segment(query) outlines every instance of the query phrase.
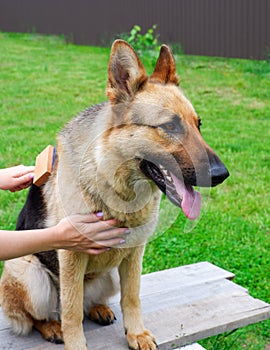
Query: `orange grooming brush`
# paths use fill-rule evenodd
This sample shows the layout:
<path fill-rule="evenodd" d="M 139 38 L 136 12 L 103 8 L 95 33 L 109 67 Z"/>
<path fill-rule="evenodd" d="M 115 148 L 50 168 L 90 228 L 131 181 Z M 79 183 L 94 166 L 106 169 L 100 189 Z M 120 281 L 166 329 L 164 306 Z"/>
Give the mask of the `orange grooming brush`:
<path fill-rule="evenodd" d="M 36 158 L 36 163 L 34 175 L 33 184 L 37 186 L 40 186 L 46 182 L 51 174 L 53 169 L 54 164 L 56 157 L 56 150 L 54 146 L 48 145 Z"/>

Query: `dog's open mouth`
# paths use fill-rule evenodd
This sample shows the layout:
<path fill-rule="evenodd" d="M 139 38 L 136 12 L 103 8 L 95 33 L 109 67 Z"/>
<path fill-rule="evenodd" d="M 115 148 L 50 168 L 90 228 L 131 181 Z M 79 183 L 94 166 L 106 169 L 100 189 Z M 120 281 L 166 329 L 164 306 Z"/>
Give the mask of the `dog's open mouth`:
<path fill-rule="evenodd" d="M 159 188 L 170 200 L 173 204 L 181 208 L 188 219 L 193 220 L 197 218 L 200 214 L 201 202 L 201 197 L 200 193 L 194 190 L 192 186 L 183 182 L 183 180 L 178 179 L 174 174 L 161 165 L 158 166 L 151 162 L 146 160 L 142 160 L 140 164 L 140 168 L 144 175 L 153 180 Z"/>

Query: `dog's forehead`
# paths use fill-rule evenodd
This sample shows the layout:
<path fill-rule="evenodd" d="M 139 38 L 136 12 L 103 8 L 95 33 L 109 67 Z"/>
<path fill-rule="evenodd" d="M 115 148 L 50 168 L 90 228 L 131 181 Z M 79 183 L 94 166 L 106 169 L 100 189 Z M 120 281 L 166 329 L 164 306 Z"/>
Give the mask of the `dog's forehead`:
<path fill-rule="evenodd" d="M 142 93 L 137 96 L 136 103 L 136 110 L 140 110 L 152 118 L 156 118 L 169 119 L 173 116 L 177 115 L 183 120 L 188 122 L 192 122 L 197 119 L 196 113 L 192 105 L 188 99 L 184 95 L 179 88 L 171 84 L 166 85 L 158 84 L 150 84 Z"/>

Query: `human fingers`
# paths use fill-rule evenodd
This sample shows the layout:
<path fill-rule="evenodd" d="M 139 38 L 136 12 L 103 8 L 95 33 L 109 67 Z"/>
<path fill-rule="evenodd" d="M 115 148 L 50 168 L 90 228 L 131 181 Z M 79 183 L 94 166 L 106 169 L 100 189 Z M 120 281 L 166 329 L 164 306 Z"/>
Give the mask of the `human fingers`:
<path fill-rule="evenodd" d="M 13 180 L 15 185 L 14 187 L 16 188 L 23 189 L 28 187 L 32 184 L 34 176 L 34 174 L 35 173 L 32 172 L 28 173 L 19 177 L 15 177 Z"/>
<path fill-rule="evenodd" d="M 109 246 L 105 246 L 101 244 L 99 245 L 95 248 L 90 248 L 83 251 L 84 253 L 92 255 L 96 255 L 107 252 L 108 251 L 112 248 L 111 247 L 122 244 L 125 242 L 119 243 L 119 241 L 114 241 L 116 242 L 102 242 L 100 243 L 108 244 L 108 245 Z M 110 243 L 111 243 L 110 246 L 109 243 Z"/>
<path fill-rule="evenodd" d="M 20 191 L 21 189 L 19 187 L 15 187 L 8 190 L 13 193 L 16 192 Z"/>
<path fill-rule="evenodd" d="M 93 222 L 96 222 L 102 219 L 103 217 L 103 213 L 101 212 L 95 212 L 97 213 L 81 214 L 76 214 L 69 216 L 70 221 L 75 224 L 85 224 Z"/>
<path fill-rule="evenodd" d="M 100 216 L 99 218 L 96 213 L 94 214 L 78 214 L 72 215 L 66 218 L 65 220 L 74 228 L 79 232 L 84 235 L 89 239 L 92 239 L 94 235 L 98 232 L 109 229 L 115 226 L 120 223 L 117 220 L 113 219 L 108 220 L 104 221 L 100 220 Z"/>
<path fill-rule="evenodd" d="M 122 237 L 116 237 L 118 238 L 113 238 L 105 240 L 95 241 L 96 246 L 93 248 L 100 248 L 102 249 L 103 247 L 110 248 L 115 246 L 119 246 L 125 243 L 126 241 L 126 239 Z"/>
<path fill-rule="evenodd" d="M 70 219 L 75 223 L 79 223 L 86 224 L 92 222 L 102 222 L 101 227 L 106 227 L 115 226 L 119 224 L 119 222 L 118 220 L 113 218 L 111 219 L 103 220 L 103 213 L 101 212 L 94 212 L 96 213 L 84 214 L 77 214 L 70 216 Z"/>
<path fill-rule="evenodd" d="M 9 191 L 13 193 L 16 192 L 17 192 L 29 187 L 32 183 L 32 179 L 31 181 L 25 184 L 18 186 L 10 188 Z"/>
<path fill-rule="evenodd" d="M 99 220 L 94 214 L 74 214 L 69 216 L 68 216 L 64 219 L 67 220 L 67 221 L 78 229 L 82 226 L 95 222 Z"/>
<path fill-rule="evenodd" d="M 107 251 L 111 249 L 110 248 L 106 248 L 105 247 L 101 248 L 92 248 L 84 250 L 83 252 L 90 255 L 98 255 Z"/>
<path fill-rule="evenodd" d="M 131 231 L 127 228 L 126 227 L 120 228 L 116 227 L 118 228 L 112 228 L 96 232 L 95 236 L 91 238 L 96 242 L 99 241 L 106 241 L 110 239 L 125 239 L 125 238 L 130 232 Z"/>
<path fill-rule="evenodd" d="M 13 177 L 15 178 L 19 178 L 25 175 L 32 173 L 34 173 L 35 169 L 35 166 L 31 166 L 19 165 L 14 167 L 13 168 Z"/>
<path fill-rule="evenodd" d="M 86 249 L 91 250 L 90 249 L 106 251 L 104 250 L 111 250 L 109 249 L 115 246 L 119 246 L 125 243 L 127 241 L 122 237 L 116 237 L 118 238 L 113 238 L 105 240 L 95 241 L 91 241 L 90 245 L 87 249 L 87 244 L 84 248 L 86 251 Z"/>
<path fill-rule="evenodd" d="M 119 228 L 114 226 L 120 225 L 119 224 L 118 220 L 114 219 L 110 219 L 105 221 L 100 221 L 100 220 L 89 223 L 85 223 L 76 226 L 77 230 L 86 237 L 91 240 L 95 241 L 99 239 L 106 239 L 110 237 L 111 236 L 109 232 L 107 232 L 113 229 L 112 233 L 114 237 L 120 235 L 124 234 L 124 233 L 126 229 L 124 228 Z"/>

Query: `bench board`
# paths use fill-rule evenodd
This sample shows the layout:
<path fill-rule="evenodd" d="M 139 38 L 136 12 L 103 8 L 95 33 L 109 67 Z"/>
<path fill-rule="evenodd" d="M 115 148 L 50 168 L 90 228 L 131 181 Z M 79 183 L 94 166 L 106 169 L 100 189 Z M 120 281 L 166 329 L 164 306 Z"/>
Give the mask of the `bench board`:
<path fill-rule="evenodd" d="M 232 282 L 234 275 L 207 262 L 194 264 L 148 274 L 142 276 L 141 297 L 145 326 L 152 331 L 156 338 L 160 350 L 167 350 L 191 344 L 201 339 L 235 329 L 270 318 L 270 305 L 260 300 L 252 298 L 244 288 Z M 119 305 L 119 295 L 110 301 L 110 305 L 115 313 L 117 320 L 113 325 L 103 327 L 93 324 L 90 320 L 85 320 L 84 325 L 85 334 L 89 349 L 98 350 L 110 349 L 127 350 L 128 348 L 124 333 L 121 313 Z M 1 350 L 60 350 L 65 349 L 63 345 L 50 344 L 41 339 L 40 335 L 35 331 L 29 336 L 25 337 L 16 336 L 12 334 L 0 310 L 0 338 Z M 191 349 L 201 349 L 200 345 L 194 344 Z"/>

